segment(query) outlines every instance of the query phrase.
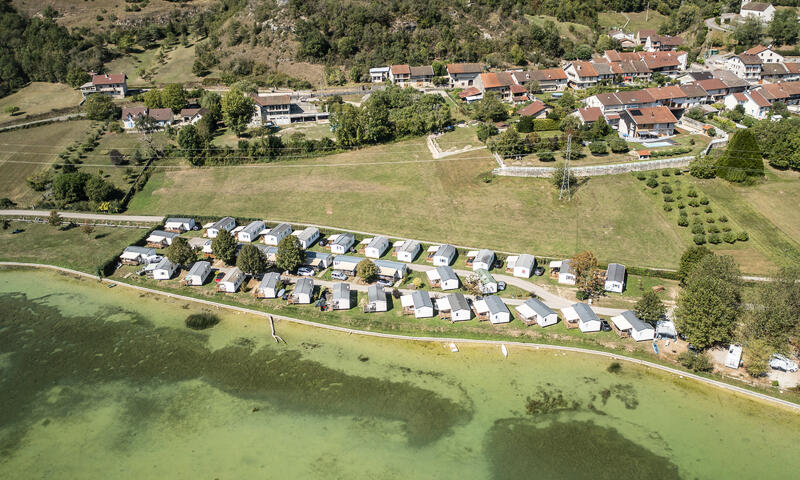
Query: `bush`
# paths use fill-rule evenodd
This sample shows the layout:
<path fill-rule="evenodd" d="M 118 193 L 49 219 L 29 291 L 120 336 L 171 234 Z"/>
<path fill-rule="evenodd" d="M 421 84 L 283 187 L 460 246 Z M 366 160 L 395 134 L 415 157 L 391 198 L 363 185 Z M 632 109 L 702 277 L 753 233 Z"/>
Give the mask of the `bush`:
<path fill-rule="evenodd" d="M 617 153 L 624 153 L 629 151 L 629 148 L 627 142 L 621 138 L 615 137 L 608 142 L 612 152 Z"/>
<path fill-rule="evenodd" d="M 186 327 L 196 330 L 203 330 L 214 326 L 219 323 L 220 320 L 218 316 L 212 313 L 200 313 L 189 315 L 185 320 Z"/>
<path fill-rule="evenodd" d="M 698 234 L 694 235 L 693 240 L 696 245 L 702 245 L 706 243 L 706 240 L 705 235 L 701 234 Z"/>
<path fill-rule="evenodd" d="M 533 122 L 534 131 L 553 131 L 559 129 L 559 122 L 553 119 L 549 119 L 545 118 L 546 119 L 534 119 Z"/>
<path fill-rule="evenodd" d="M 551 162 L 555 161 L 555 157 L 553 153 L 551 152 L 542 152 L 537 154 L 540 161 L 545 162 Z"/>
<path fill-rule="evenodd" d="M 703 179 L 710 179 L 716 177 L 716 166 L 712 160 L 698 157 L 689 164 L 689 171 L 692 176 Z"/>
<path fill-rule="evenodd" d="M 689 200 L 688 205 L 694 208 L 699 207 L 699 203 L 697 200 L 693 199 L 691 200 Z"/>
<path fill-rule="evenodd" d="M 712 217 L 708 217 L 705 219 L 706 223 L 712 224 L 715 223 L 715 219 Z"/>
<path fill-rule="evenodd" d="M 696 198 L 698 195 L 697 191 L 693 188 L 690 188 L 687 193 L 687 196 L 692 198 Z"/>
<path fill-rule="evenodd" d="M 663 210 L 667 212 L 669 212 L 673 210 L 673 208 L 669 203 L 665 203 L 663 206 Z"/>
<path fill-rule="evenodd" d="M 706 197 L 702 197 L 699 201 L 700 204 L 704 205 L 708 205 L 709 201 Z"/>
<path fill-rule="evenodd" d="M 712 234 L 708 236 L 708 242 L 712 244 L 717 244 L 721 243 L 721 239 L 718 233 L 712 233 Z"/>
<path fill-rule="evenodd" d="M 688 217 L 688 213 L 684 210 L 682 210 L 679 212 L 679 216 L 684 217 L 684 218 Z M 678 207 L 681 208 L 681 206 L 679 203 Z"/>
<path fill-rule="evenodd" d="M 674 168 L 673 171 L 673 175 L 678 176 L 682 175 L 682 172 L 680 168 Z"/>
<path fill-rule="evenodd" d="M 583 301 L 588 299 L 589 298 L 589 294 L 587 292 L 580 290 L 576 292 L 576 297 L 579 301 Z"/>
<path fill-rule="evenodd" d="M 641 181 L 643 181 L 647 178 L 645 174 L 641 172 L 639 172 L 636 174 L 636 178 Z"/>
<path fill-rule="evenodd" d="M 719 233 L 720 231 L 719 227 L 716 227 L 718 226 L 712 224 L 712 225 L 709 226 L 708 231 L 708 232 L 713 233 Z"/>
<path fill-rule="evenodd" d="M 673 191 L 670 185 L 666 184 L 663 184 L 661 188 L 662 193 L 666 194 L 670 194 L 674 192 Z"/>
<path fill-rule="evenodd" d="M 589 149 L 592 154 L 596 156 L 608 153 L 608 147 L 606 143 L 601 141 L 596 141 L 589 144 Z"/>
<path fill-rule="evenodd" d="M 745 241 L 749 240 L 749 236 L 747 232 L 743 231 L 737 234 L 737 241 Z"/>
<path fill-rule="evenodd" d="M 708 372 L 713 370 L 713 365 L 706 354 L 702 353 L 696 354 L 688 351 L 681 353 L 678 357 L 678 361 L 685 367 L 696 372 Z"/>
<path fill-rule="evenodd" d="M 653 178 L 651 178 L 647 180 L 646 185 L 651 188 L 655 188 L 659 185 L 658 181 Z"/>
<path fill-rule="evenodd" d="M 708 206 L 704 209 L 705 214 L 706 213 L 709 214 L 713 212 L 712 208 Z"/>
<path fill-rule="evenodd" d="M 682 227 L 687 227 L 689 224 L 688 219 L 685 217 L 681 216 L 678 220 L 678 225 Z"/>
<path fill-rule="evenodd" d="M 705 232 L 704 226 L 701 224 L 694 224 L 691 230 L 693 234 L 704 234 Z"/>
<path fill-rule="evenodd" d="M 683 202 L 678 202 L 677 207 L 682 210 L 681 211 L 682 214 L 686 214 L 686 211 L 684 210 L 686 206 Z"/>
<path fill-rule="evenodd" d="M 671 176 L 671 172 L 672 173 L 670 169 L 665 169 L 661 171 L 661 175 L 664 177 L 668 177 Z"/>
<path fill-rule="evenodd" d="M 664 202 L 670 203 L 675 201 L 672 195 L 665 195 L 663 198 Z"/>
<path fill-rule="evenodd" d="M 718 217 L 718 221 L 722 223 L 726 223 L 728 222 L 728 218 L 724 215 L 722 215 Z"/>
<path fill-rule="evenodd" d="M 736 235 L 731 232 L 727 232 L 723 234 L 723 240 L 727 243 L 731 244 L 735 243 L 736 239 Z"/>

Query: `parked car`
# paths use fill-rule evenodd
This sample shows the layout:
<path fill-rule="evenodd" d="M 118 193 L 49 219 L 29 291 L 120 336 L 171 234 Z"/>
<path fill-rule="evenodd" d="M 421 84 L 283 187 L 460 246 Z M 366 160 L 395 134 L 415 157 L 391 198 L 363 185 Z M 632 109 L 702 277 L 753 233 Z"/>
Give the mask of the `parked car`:
<path fill-rule="evenodd" d="M 394 283 L 394 282 L 384 279 L 378 279 L 376 283 L 378 285 L 380 285 L 384 287 L 390 287 L 395 284 Z"/>
<path fill-rule="evenodd" d="M 339 271 L 334 271 L 332 272 L 331 273 L 331 278 L 338 280 L 345 281 L 349 277 L 345 274 Z"/>
<path fill-rule="evenodd" d="M 309 267 L 299 267 L 297 270 L 297 274 L 301 276 L 313 276 L 315 273 L 314 269 L 313 269 Z"/>
<path fill-rule="evenodd" d="M 611 327 L 609 325 L 607 321 L 603 320 L 601 322 L 601 330 L 604 331 L 611 331 Z"/>
<path fill-rule="evenodd" d="M 224 272 L 217 272 L 214 278 L 214 280 L 217 284 L 218 283 L 224 278 L 225 274 Z"/>
<path fill-rule="evenodd" d="M 497 285 L 498 291 L 502 291 L 506 289 L 507 285 L 506 286 L 506 282 L 502 281 L 498 281 Z"/>
<path fill-rule="evenodd" d="M 500 259 L 496 259 L 494 263 L 494 268 L 496 269 L 500 269 L 503 267 L 504 261 Z"/>
<path fill-rule="evenodd" d="M 328 241 L 327 238 L 321 238 L 318 240 L 318 244 L 323 247 L 324 247 L 328 245 Z"/>
<path fill-rule="evenodd" d="M 540 266 L 539 266 L 535 268 L 534 273 L 537 276 L 542 276 L 544 273 L 544 268 Z"/>
<path fill-rule="evenodd" d="M 798 369 L 798 364 L 787 357 L 781 354 L 776 354 L 771 355 L 773 356 L 770 359 L 769 364 L 772 369 L 779 370 L 786 372 L 796 372 Z"/>

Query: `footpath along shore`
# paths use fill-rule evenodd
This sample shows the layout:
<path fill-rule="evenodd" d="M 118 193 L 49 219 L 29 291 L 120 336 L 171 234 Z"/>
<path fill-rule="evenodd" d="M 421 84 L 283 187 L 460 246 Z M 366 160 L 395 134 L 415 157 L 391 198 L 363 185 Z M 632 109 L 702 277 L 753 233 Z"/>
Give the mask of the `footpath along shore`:
<path fill-rule="evenodd" d="M 1 266 L 48 269 L 62 272 L 111 284 L 183 301 L 192 302 L 267 318 L 272 317 L 279 320 L 350 334 L 409 341 L 445 343 L 452 342 L 456 343 L 528 348 L 553 350 L 596 355 L 616 360 L 621 360 L 666 372 L 739 394 L 789 408 L 800 413 L 800 404 L 795 403 L 758 392 L 652 362 L 608 352 L 577 347 L 509 341 L 438 337 L 415 336 L 365 331 L 321 323 L 280 315 L 276 315 L 252 309 L 224 304 L 130 284 L 115 280 L 101 278 L 95 275 L 57 266 L 43 264 L 0 261 Z"/>

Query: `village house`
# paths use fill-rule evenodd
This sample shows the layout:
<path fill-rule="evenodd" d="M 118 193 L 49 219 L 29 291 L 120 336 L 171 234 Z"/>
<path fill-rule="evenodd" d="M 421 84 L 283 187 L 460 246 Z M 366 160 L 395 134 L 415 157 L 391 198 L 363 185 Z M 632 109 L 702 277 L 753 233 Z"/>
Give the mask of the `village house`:
<path fill-rule="evenodd" d="M 338 255 L 334 257 L 332 266 L 334 270 L 336 270 L 346 274 L 349 276 L 354 276 L 356 271 L 357 265 L 365 258 L 352 256 L 342 255 Z"/>
<path fill-rule="evenodd" d="M 314 284 L 313 280 L 311 278 L 303 277 L 304 278 L 299 278 L 295 284 L 291 294 L 288 300 L 289 303 L 294 304 L 310 304 L 313 296 Z"/>
<path fill-rule="evenodd" d="M 275 272 L 269 272 L 264 275 L 259 285 L 255 290 L 255 296 L 258 298 L 277 298 L 279 292 L 283 287 L 283 283 L 279 274 Z"/>
<path fill-rule="evenodd" d="M 522 254 L 518 256 L 511 256 L 506 259 L 506 272 L 512 274 L 516 277 L 525 278 L 530 278 L 534 272 L 536 263 L 536 260 L 534 256 L 529 254 Z"/>
<path fill-rule="evenodd" d="M 197 261 L 192 266 L 184 278 L 183 283 L 189 286 L 201 286 L 204 284 L 211 272 L 211 263 L 207 261 Z"/>
<path fill-rule="evenodd" d="M 263 244 L 277 246 L 280 242 L 280 241 L 292 234 L 292 228 L 290 224 L 286 223 L 281 223 L 276 226 L 270 229 L 264 235 L 263 240 Z"/>
<path fill-rule="evenodd" d="M 749 90 L 751 86 L 749 82 L 741 78 L 731 71 L 724 69 L 716 69 L 711 71 L 713 77 L 718 79 L 725 83 L 727 87 L 727 93 L 743 92 Z"/>
<path fill-rule="evenodd" d="M 350 284 L 345 282 L 341 282 L 333 285 L 332 290 L 332 298 L 330 304 L 331 310 L 349 310 L 351 307 L 351 295 Z"/>
<path fill-rule="evenodd" d="M 389 79 L 392 83 L 397 85 L 404 86 L 410 82 L 411 74 L 411 70 L 409 64 L 402 64 L 400 65 L 391 65 L 389 72 Z"/>
<path fill-rule="evenodd" d="M 375 259 L 380 258 L 388 249 L 390 245 L 389 239 L 384 236 L 376 236 L 368 241 L 364 248 L 364 252 L 365 256 Z"/>
<path fill-rule="evenodd" d="M 498 292 L 498 283 L 488 270 L 483 269 L 475 270 L 475 274 L 478 284 L 479 290 L 484 294 L 490 294 Z"/>
<path fill-rule="evenodd" d="M 250 94 L 255 104 L 255 108 L 254 117 L 250 124 L 257 125 L 262 125 L 271 122 L 276 125 L 285 125 L 291 123 L 291 99 L 290 95 L 278 95 L 260 96 L 256 94 Z"/>
<path fill-rule="evenodd" d="M 172 240 L 180 235 L 174 232 L 168 232 L 161 230 L 153 230 L 150 234 L 145 240 L 148 247 L 155 248 L 164 248 L 172 244 Z"/>
<path fill-rule="evenodd" d="M 466 255 L 466 266 L 471 266 L 474 272 L 480 269 L 487 270 L 491 270 L 495 261 L 495 254 L 492 250 L 485 249 L 474 251 L 469 251 Z"/>
<path fill-rule="evenodd" d="M 565 324 L 569 328 L 579 328 L 582 333 L 601 331 L 601 321 L 595 313 L 587 304 L 581 303 L 576 303 L 571 306 L 561 309 Z"/>
<path fill-rule="evenodd" d="M 542 327 L 545 327 L 556 324 L 558 320 L 558 315 L 551 309 L 538 299 L 532 298 L 527 300 L 522 304 L 515 307 L 523 323 L 529 326 L 535 323 Z"/>
<path fill-rule="evenodd" d="M 622 338 L 630 337 L 636 341 L 652 341 L 654 337 L 655 332 L 653 327 L 647 323 L 639 319 L 633 311 L 628 310 L 623 312 L 619 315 L 612 317 L 610 325 L 615 332 Z"/>
<path fill-rule="evenodd" d="M 389 75 L 390 67 L 374 67 L 369 69 L 370 79 L 372 83 L 383 83 L 389 79 Z"/>
<path fill-rule="evenodd" d="M 250 223 L 244 228 L 238 232 L 238 240 L 241 242 L 250 243 L 255 242 L 258 240 L 266 226 L 263 221 L 258 220 Z"/>
<path fill-rule="evenodd" d="M 540 90 L 545 92 L 560 91 L 565 89 L 568 84 L 568 79 L 566 74 L 562 68 L 548 68 L 547 69 L 520 71 L 510 72 L 515 82 L 520 85 L 527 86 L 529 82 L 534 81 L 538 84 Z"/>
<path fill-rule="evenodd" d="M 792 75 L 784 64 L 780 63 L 762 63 L 761 80 L 762 83 L 775 83 L 785 81 L 792 76 Z"/>
<path fill-rule="evenodd" d="M 364 307 L 364 313 L 385 312 L 388 310 L 388 304 L 385 290 L 383 286 L 376 284 L 369 287 L 367 293 L 367 302 Z"/>
<path fill-rule="evenodd" d="M 474 300 L 474 306 L 477 317 L 480 321 L 488 320 L 493 324 L 500 324 L 509 323 L 511 320 L 510 312 L 501 298 L 495 295 L 485 296 L 482 300 Z"/>
<path fill-rule="evenodd" d="M 745 114 L 757 119 L 765 119 L 768 115 L 771 104 L 761 93 L 758 89 L 747 92 L 738 92 L 727 95 L 724 99 L 724 105 L 727 110 L 734 110 L 737 105 L 741 105 L 744 109 Z"/>
<path fill-rule="evenodd" d="M 212 225 L 206 229 L 206 236 L 213 239 L 217 237 L 221 231 L 230 232 L 236 227 L 236 222 L 235 218 L 228 216 L 221 219 L 217 221 Z"/>
<path fill-rule="evenodd" d="M 604 290 L 612 292 L 621 293 L 623 292 L 625 285 L 626 270 L 625 266 L 617 263 L 612 263 L 608 265 L 604 286 Z"/>
<path fill-rule="evenodd" d="M 197 123 L 208 111 L 207 109 L 200 107 L 190 107 L 181 109 L 179 115 L 179 122 L 184 125 L 193 124 Z"/>
<path fill-rule="evenodd" d="M 146 116 L 148 111 L 147 107 L 141 106 L 135 106 L 131 107 L 123 107 L 121 111 L 121 119 L 123 123 L 123 128 L 127 130 L 131 130 L 136 128 L 137 124 L 137 120 L 141 117 Z"/>
<path fill-rule="evenodd" d="M 451 290 L 459 288 L 459 278 L 453 269 L 448 266 L 440 266 L 433 269 L 426 271 L 426 274 L 430 287 L 435 288 L 439 288 L 442 290 Z"/>
<path fill-rule="evenodd" d="M 588 107 L 584 108 L 579 108 L 575 114 L 582 124 L 590 126 L 594 124 L 602 115 L 603 117 L 603 110 L 599 107 Z"/>
<path fill-rule="evenodd" d="M 598 73 L 593 66 L 591 62 L 585 61 L 575 61 L 567 65 L 567 66 L 564 70 L 568 78 L 569 85 L 570 85 L 577 89 L 585 89 L 595 86 L 599 81 L 599 77 Z"/>
<path fill-rule="evenodd" d="M 473 86 L 478 76 L 482 73 L 484 69 L 483 65 L 475 63 L 452 63 L 446 65 L 449 88 L 467 88 Z"/>
<path fill-rule="evenodd" d="M 184 233 L 195 228 L 195 220 L 191 218 L 179 218 L 173 217 L 171 218 L 167 218 L 164 225 L 164 230 L 168 232 Z"/>
<path fill-rule="evenodd" d="M 173 114 L 170 108 L 148 109 L 147 107 L 135 106 L 133 107 L 122 107 L 121 117 L 123 124 L 123 128 L 127 130 L 132 130 L 138 128 L 137 124 L 137 120 L 142 117 L 147 117 L 151 119 L 154 127 L 157 129 L 162 129 L 173 123 Z"/>
<path fill-rule="evenodd" d="M 637 35 L 644 50 L 648 52 L 665 51 L 675 51 L 678 47 L 684 43 L 682 37 L 678 36 L 661 35 L 652 30 L 640 30 Z"/>
<path fill-rule="evenodd" d="M 727 69 L 738 77 L 750 82 L 755 83 L 759 81 L 761 77 L 762 62 L 758 55 L 743 54 L 736 55 L 728 59 L 725 64 Z"/>
<path fill-rule="evenodd" d="M 459 98 L 469 104 L 482 99 L 483 97 L 483 92 L 476 87 L 472 86 L 474 87 L 469 87 L 462 91 L 458 93 Z"/>
<path fill-rule="evenodd" d="M 125 73 L 117 74 L 92 74 L 90 81 L 80 86 L 81 95 L 85 98 L 92 94 L 98 93 L 111 96 L 115 98 L 124 98 L 127 94 L 127 77 Z"/>
<path fill-rule="evenodd" d="M 348 252 L 355 243 L 355 236 L 351 233 L 341 233 L 329 237 L 328 247 L 331 249 L 331 253 L 338 254 L 344 254 Z"/>
<path fill-rule="evenodd" d="M 153 278 L 156 280 L 170 280 L 178 268 L 178 265 L 172 262 L 165 256 L 156 264 L 153 270 Z"/>
<path fill-rule="evenodd" d="M 375 260 L 374 263 L 376 265 L 378 272 L 378 276 L 383 279 L 394 282 L 404 278 L 408 269 L 407 265 L 404 263 L 388 260 Z"/>
<path fill-rule="evenodd" d="M 457 252 L 454 246 L 445 244 L 446 245 L 433 246 L 429 247 L 427 260 L 432 262 L 434 266 L 448 266 L 452 264 Z"/>
<path fill-rule="evenodd" d="M 489 92 L 493 93 L 501 100 L 507 102 L 513 102 L 514 96 L 511 89 L 512 85 L 516 85 L 513 80 L 510 74 L 506 72 L 490 72 L 488 73 L 482 73 L 477 77 L 475 86 L 484 94 Z"/>
<path fill-rule="evenodd" d="M 331 266 L 333 259 L 333 255 L 325 252 L 319 252 L 307 250 L 304 253 L 303 265 L 313 268 L 318 271 L 320 271 Z"/>
<path fill-rule="evenodd" d="M 769 23 L 773 20 L 776 8 L 769 3 L 757 2 L 748 2 L 747 0 L 743 0 L 739 13 L 740 17 L 745 20 L 749 17 L 755 17 L 763 23 Z"/>
<path fill-rule="evenodd" d="M 147 265 L 154 261 L 157 257 L 155 249 L 151 248 L 136 246 L 127 246 L 120 256 L 121 263 L 128 265 Z"/>
<path fill-rule="evenodd" d="M 728 87 L 721 79 L 711 77 L 713 78 L 703 79 L 693 83 L 700 87 L 706 92 L 707 96 L 704 102 L 708 104 L 721 102 L 728 93 Z"/>
<path fill-rule="evenodd" d="M 625 138 L 655 138 L 669 136 L 673 134 L 677 120 L 670 110 L 666 107 L 662 106 L 631 109 L 627 109 L 620 113 L 619 133 Z"/>
<path fill-rule="evenodd" d="M 428 318 L 433 317 L 434 313 L 433 304 L 428 291 L 422 290 L 417 290 L 411 294 L 403 295 L 400 299 L 402 307 L 402 314 L 409 315 L 413 314 L 417 318 Z"/>
<path fill-rule="evenodd" d="M 418 88 L 425 87 L 429 87 L 433 86 L 433 80 L 434 72 L 432 66 L 428 65 L 426 66 L 415 66 L 409 67 L 410 73 L 410 78 L 409 83 Z"/>
<path fill-rule="evenodd" d="M 237 267 L 233 267 L 228 271 L 218 283 L 217 288 L 219 292 L 228 293 L 234 293 L 238 291 L 245 279 L 245 274 Z"/>
<path fill-rule="evenodd" d="M 291 233 L 296 236 L 300 244 L 301 248 L 305 250 L 309 248 L 317 241 L 320 236 L 320 232 L 318 228 L 314 227 L 308 227 L 300 231 L 296 231 Z"/>
<path fill-rule="evenodd" d="M 421 246 L 419 242 L 414 240 L 404 240 L 396 243 L 394 247 L 393 255 L 395 255 L 399 261 L 408 262 L 413 262 L 421 250 Z"/>
<path fill-rule="evenodd" d="M 546 118 L 549 111 L 549 109 L 546 104 L 538 100 L 536 100 L 523 107 L 516 112 L 520 117 L 531 117 L 535 119 Z"/>
<path fill-rule="evenodd" d="M 744 51 L 743 54 L 748 55 L 754 55 L 758 56 L 762 64 L 777 63 L 784 63 L 784 57 L 773 50 L 771 46 L 756 45 L 756 46 Z"/>
<path fill-rule="evenodd" d="M 764 85 L 755 90 L 761 94 L 770 104 L 780 101 L 789 106 L 800 104 L 800 82 L 795 81 L 793 82 L 784 82 Z"/>
<path fill-rule="evenodd" d="M 472 311 L 466 298 L 462 293 L 452 293 L 436 300 L 436 304 L 440 318 L 448 320 L 452 322 L 463 321 L 467 321 L 471 319 L 472 315 Z"/>

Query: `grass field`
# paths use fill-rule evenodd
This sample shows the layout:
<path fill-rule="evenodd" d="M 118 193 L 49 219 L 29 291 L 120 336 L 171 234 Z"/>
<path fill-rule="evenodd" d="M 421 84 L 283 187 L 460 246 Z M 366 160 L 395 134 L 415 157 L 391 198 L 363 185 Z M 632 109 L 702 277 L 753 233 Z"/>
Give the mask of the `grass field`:
<path fill-rule="evenodd" d="M 45 113 L 55 109 L 77 106 L 82 98 L 79 91 L 65 84 L 38 82 L 34 82 L 18 91 L 0 99 L 0 123 L 20 118 L 26 115 L 33 115 Z M 17 106 L 21 110 L 13 117 L 5 112 L 6 107 Z"/>
<path fill-rule="evenodd" d="M 96 227 L 94 232 L 88 237 L 77 227 L 62 231 L 50 225 L 21 222 L 12 222 L 8 230 L 0 230 L 0 260 L 30 262 L 56 265 L 87 272 L 93 273 L 114 255 L 119 253 L 127 246 L 138 240 L 146 230 L 131 228 Z M 11 234 L 15 229 L 23 229 L 23 233 Z"/>
<path fill-rule="evenodd" d="M 787 235 L 796 241 L 800 241 L 800 209 L 796 207 L 800 201 L 800 175 L 796 172 L 784 172 L 773 170 L 767 176 L 769 182 L 751 187 L 734 188 L 735 192 L 749 203 L 759 213 L 764 216 Z"/>
<path fill-rule="evenodd" d="M 305 134 L 307 139 L 318 140 L 325 137 L 334 138 L 333 132 L 331 132 L 329 123 L 306 122 L 304 123 L 297 123 L 281 127 L 277 134 L 281 136 L 288 135 L 299 132 Z"/>
<path fill-rule="evenodd" d="M 542 26 L 548 21 L 553 22 L 557 27 L 561 36 L 569 39 L 576 43 L 586 43 L 592 36 L 592 32 L 590 27 L 582 24 L 570 22 L 560 22 L 554 16 L 538 15 L 534 16 L 530 15 L 526 15 L 526 18 L 533 23 Z"/>
<path fill-rule="evenodd" d="M 106 66 L 109 72 L 125 72 L 128 76 L 129 86 L 156 85 L 162 85 L 170 83 L 200 81 L 192 72 L 192 65 L 194 61 L 194 43 L 186 47 L 179 45 L 171 46 L 171 50 L 166 53 L 166 59 L 164 64 L 159 63 L 155 60 L 158 49 L 152 49 L 126 55 L 113 60 Z M 142 67 L 152 74 L 148 80 L 144 78 L 139 74 Z"/>
<path fill-rule="evenodd" d="M 641 29 L 656 29 L 668 18 L 652 9 L 648 12 L 629 12 L 625 13 L 613 12 L 602 12 L 598 13 L 598 19 L 601 26 L 608 28 L 620 28 L 625 25 L 628 18 L 630 20 L 625 27 L 625 31 L 635 33 Z"/>
<path fill-rule="evenodd" d="M 29 129 L 19 129 L 6 132 L 0 132 L 0 197 L 7 197 L 14 201 L 22 208 L 26 208 L 32 205 L 41 198 L 41 193 L 32 191 L 26 183 L 26 178 L 36 172 L 45 168 L 58 159 L 57 155 L 68 145 L 77 140 L 83 140 L 90 125 L 89 121 L 77 121 L 60 122 Z M 13 162 L 29 162 L 27 163 L 11 163 Z"/>
<path fill-rule="evenodd" d="M 476 129 L 473 127 L 457 127 L 452 131 L 446 132 L 435 140 L 443 152 L 451 149 L 456 150 L 471 146 L 471 147 L 475 147 L 483 145 L 478 139 L 476 133 Z"/>

